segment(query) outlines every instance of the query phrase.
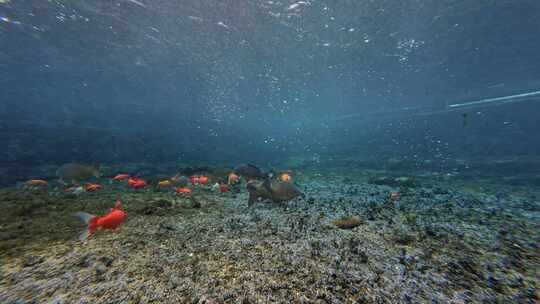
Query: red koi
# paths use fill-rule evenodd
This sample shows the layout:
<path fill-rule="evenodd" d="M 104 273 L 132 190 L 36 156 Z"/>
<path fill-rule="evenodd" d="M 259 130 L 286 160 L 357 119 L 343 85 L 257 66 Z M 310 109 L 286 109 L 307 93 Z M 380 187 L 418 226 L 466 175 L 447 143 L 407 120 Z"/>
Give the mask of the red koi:
<path fill-rule="evenodd" d="M 89 183 L 85 185 L 84 188 L 87 192 L 94 192 L 99 190 L 103 188 L 103 186 L 99 184 Z"/>
<path fill-rule="evenodd" d="M 144 179 L 131 177 L 131 178 L 128 179 L 128 186 L 134 188 L 134 189 L 138 189 L 146 187 L 148 185 L 146 181 Z"/>
<path fill-rule="evenodd" d="M 78 212 L 73 215 L 82 221 L 87 224 L 87 228 L 83 231 L 79 237 L 80 241 L 84 241 L 98 230 L 103 229 L 115 230 L 116 232 L 126 219 L 128 214 L 122 210 L 122 206 L 121 201 L 117 199 L 114 207 L 106 215 L 100 216 L 96 216 L 88 213 L 82 212 Z"/>
<path fill-rule="evenodd" d="M 111 179 L 113 180 L 122 180 L 129 179 L 130 177 L 130 175 L 128 174 L 118 174 Z"/>
<path fill-rule="evenodd" d="M 175 192 L 181 194 L 191 194 L 192 192 L 192 190 L 186 187 L 180 187 L 176 188 Z"/>

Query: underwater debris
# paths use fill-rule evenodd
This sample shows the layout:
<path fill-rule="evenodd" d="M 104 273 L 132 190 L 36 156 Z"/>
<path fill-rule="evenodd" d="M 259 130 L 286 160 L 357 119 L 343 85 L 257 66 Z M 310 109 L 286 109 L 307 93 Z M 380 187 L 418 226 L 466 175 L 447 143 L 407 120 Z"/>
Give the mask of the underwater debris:
<path fill-rule="evenodd" d="M 348 216 L 350 217 L 345 217 L 338 219 L 333 220 L 332 223 L 336 226 L 341 229 L 352 229 L 361 225 L 363 223 L 362 222 L 359 217 L 353 216 Z"/>

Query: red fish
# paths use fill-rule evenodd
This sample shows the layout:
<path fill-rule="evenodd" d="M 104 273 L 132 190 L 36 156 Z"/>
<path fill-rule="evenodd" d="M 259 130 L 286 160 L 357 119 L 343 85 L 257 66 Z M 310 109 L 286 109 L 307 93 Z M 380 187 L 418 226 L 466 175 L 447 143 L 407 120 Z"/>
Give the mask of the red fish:
<path fill-rule="evenodd" d="M 30 187 L 35 186 L 39 186 L 37 187 L 45 186 L 45 188 L 48 184 L 48 182 L 44 180 L 37 179 L 33 179 L 26 182 L 25 183 L 26 186 Z"/>
<path fill-rule="evenodd" d="M 130 177 L 130 175 L 128 174 L 118 174 L 111 179 L 116 180 L 122 180 L 129 179 Z"/>
<path fill-rule="evenodd" d="M 103 186 L 99 184 L 89 183 L 85 185 L 84 189 L 88 192 L 94 192 L 99 190 L 103 188 Z"/>
<path fill-rule="evenodd" d="M 178 188 L 177 187 L 175 191 L 176 193 L 187 194 L 191 194 L 192 192 L 192 190 L 186 187 L 179 187 Z"/>
<path fill-rule="evenodd" d="M 193 186 L 194 185 L 195 185 L 199 183 L 199 176 L 192 176 L 191 175 L 190 180 Z"/>
<path fill-rule="evenodd" d="M 209 180 L 210 179 L 206 176 L 199 176 L 198 179 L 198 183 L 202 185 L 204 185 L 208 184 Z"/>
<path fill-rule="evenodd" d="M 228 191 L 229 189 L 227 184 L 223 184 L 223 183 L 219 185 L 219 189 L 221 193 L 224 193 Z"/>
<path fill-rule="evenodd" d="M 148 185 L 146 181 L 144 179 L 131 177 L 131 178 L 128 179 L 128 186 L 134 188 L 134 189 L 138 189 L 146 187 Z"/>
<path fill-rule="evenodd" d="M 96 216 L 88 213 L 82 212 L 78 212 L 73 215 L 82 221 L 87 224 L 87 228 L 83 231 L 79 237 L 79 240 L 84 241 L 96 231 L 102 229 L 106 229 L 113 230 L 117 231 L 126 219 L 128 214 L 122 210 L 122 206 L 121 201 L 117 199 L 114 207 L 106 215 L 100 216 Z"/>

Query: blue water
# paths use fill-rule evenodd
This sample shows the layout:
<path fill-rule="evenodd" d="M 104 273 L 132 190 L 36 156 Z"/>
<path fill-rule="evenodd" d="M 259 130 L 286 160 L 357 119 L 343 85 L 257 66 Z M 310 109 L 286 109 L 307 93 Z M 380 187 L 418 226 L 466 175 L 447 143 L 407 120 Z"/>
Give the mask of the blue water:
<path fill-rule="evenodd" d="M 537 33 L 540 5 L 535 1 L 422 2 L 312 1 L 162 1 L 147 3 L 136 1 L 13 1 L 0 3 L 0 59 L 2 163 L 12 165 L 62 163 L 68 160 L 111 162 L 130 161 L 274 160 L 285 160 L 292 156 L 332 155 L 342 150 L 357 150 L 354 157 L 365 158 L 381 155 L 433 158 L 438 153 L 445 157 L 538 155 L 540 145 L 535 133 L 539 106 L 535 98 L 520 103 L 486 104 L 478 107 L 447 111 L 449 105 L 534 91 L 540 86 L 540 37 Z M 462 113 L 468 113 L 468 124 L 464 127 Z"/>

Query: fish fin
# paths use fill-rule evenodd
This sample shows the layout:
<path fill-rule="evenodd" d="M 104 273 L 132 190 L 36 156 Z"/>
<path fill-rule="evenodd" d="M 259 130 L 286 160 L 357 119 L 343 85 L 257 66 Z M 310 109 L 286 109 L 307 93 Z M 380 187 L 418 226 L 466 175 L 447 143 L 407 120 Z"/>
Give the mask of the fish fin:
<path fill-rule="evenodd" d="M 267 177 L 263 182 L 263 187 L 271 193 L 273 193 L 273 191 L 271 187 L 271 181 L 269 177 Z"/>
<path fill-rule="evenodd" d="M 248 182 L 246 185 L 249 195 L 248 200 L 248 206 L 251 206 L 256 201 L 258 197 L 256 191 L 257 193 L 257 190 L 255 186 L 254 186 L 252 182 Z"/>
<path fill-rule="evenodd" d="M 248 206 L 249 207 L 251 206 L 257 201 L 258 197 L 255 192 L 256 191 L 251 191 L 250 193 L 249 191 Z"/>
<path fill-rule="evenodd" d="M 85 212 L 76 212 L 73 216 L 77 218 L 82 222 L 85 224 L 89 224 L 92 218 L 95 218 L 95 215 L 90 214 Z"/>
<path fill-rule="evenodd" d="M 123 209 L 122 208 L 122 204 L 121 201 L 119 197 L 117 197 L 115 203 L 114 209 L 119 210 Z"/>
<path fill-rule="evenodd" d="M 81 233 L 79 236 L 79 240 L 81 241 L 85 241 L 87 238 L 88 240 L 88 238 L 90 234 L 89 229 L 85 228 Z"/>

